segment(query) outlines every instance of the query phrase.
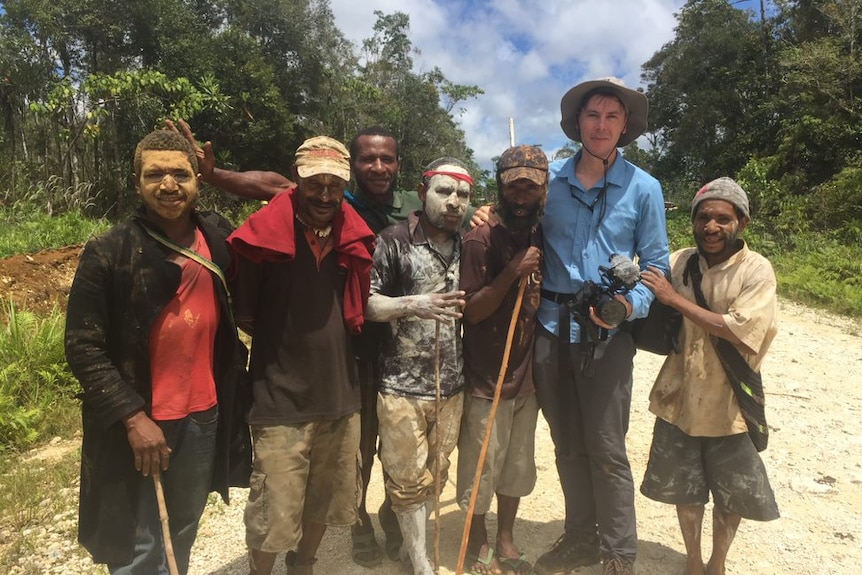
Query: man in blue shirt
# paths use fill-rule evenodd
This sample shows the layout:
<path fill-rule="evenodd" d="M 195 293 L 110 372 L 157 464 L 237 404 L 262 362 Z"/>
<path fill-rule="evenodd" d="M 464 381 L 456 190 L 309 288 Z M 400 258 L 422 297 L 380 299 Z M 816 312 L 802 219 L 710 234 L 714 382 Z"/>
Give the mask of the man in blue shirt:
<path fill-rule="evenodd" d="M 594 297 L 583 299 L 585 282 L 603 283 L 600 266 L 609 266 L 612 254 L 638 259 L 640 270 L 652 266 L 667 272 L 669 259 L 663 196 L 659 181 L 624 159 L 618 149 L 636 139 L 646 130 L 648 103 L 644 94 L 628 88 L 615 77 L 581 83 L 567 92 L 561 103 L 563 132 L 583 147 L 574 157 L 551 164 L 548 198 L 544 218 L 543 289 L 535 338 L 534 373 L 538 399 L 551 431 L 566 509 L 565 531 L 552 548 L 538 559 L 534 570 L 541 575 L 565 573 L 577 567 L 604 562 L 603 575 L 631 575 L 637 547 L 633 480 L 625 446 L 631 400 L 634 345 L 628 332 L 619 323 L 646 316 L 654 295 L 642 284 L 614 297 L 620 317 L 601 316 L 602 309 Z"/>

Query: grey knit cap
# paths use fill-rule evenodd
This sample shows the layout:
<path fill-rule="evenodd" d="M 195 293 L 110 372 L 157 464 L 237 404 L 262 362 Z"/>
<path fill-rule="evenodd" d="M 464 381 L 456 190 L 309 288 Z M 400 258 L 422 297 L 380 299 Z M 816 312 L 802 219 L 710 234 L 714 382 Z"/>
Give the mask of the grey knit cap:
<path fill-rule="evenodd" d="M 729 177 L 721 177 L 710 182 L 703 186 L 695 195 L 692 201 L 691 210 L 691 217 L 694 218 L 698 206 L 702 201 L 712 199 L 724 200 L 735 206 L 746 218 L 750 218 L 749 205 L 748 197 L 746 193 L 739 184 Z"/>

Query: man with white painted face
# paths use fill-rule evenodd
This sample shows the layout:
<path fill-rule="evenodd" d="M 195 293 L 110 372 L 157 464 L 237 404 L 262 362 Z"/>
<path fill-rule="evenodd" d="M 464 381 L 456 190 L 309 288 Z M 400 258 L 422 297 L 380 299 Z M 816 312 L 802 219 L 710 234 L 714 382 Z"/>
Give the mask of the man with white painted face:
<path fill-rule="evenodd" d="M 375 248 L 371 293 L 367 309 L 367 320 L 389 323 L 390 331 L 380 351 L 380 389 L 377 402 L 382 464 L 387 475 L 386 486 L 403 535 L 402 559 L 411 561 L 414 575 L 433 575 L 433 569 L 427 557 L 426 540 L 426 505 L 432 503 L 436 476 L 444 484 L 449 465 L 449 457 L 457 442 L 463 403 L 463 384 L 460 323 L 464 292 L 459 290 L 459 269 L 461 249 L 460 230 L 466 216 L 473 182 L 464 163 L 453 158 L 441 158 L 429 164 L 423 174 L 418 192 L 424 210 L 412 213 L 406 221 L 384 229 Z M 436 406 L 437 383 L 440 387 L 441 402 Z"/>
<path fill-rule="evenodd" d="M 639 266 L 668 271 L 668 247 L 663 197 L 660 182 L 625 159 L 617 149 L 633 141 L 647 129 L 648 101 L 642 93 L 628 88 L 616 77 L 578 83 L 561 98 L 562 128 L 567 136 L 582 145 L 575 157 L 551 163 L 547 205 L 542 222 L 544 237 L 542 293 L 534 353 L 534 372 L 538 401 L 549 426 L 555 447 L 556 463 L 565 500 L 565 531 L 552 548 L 538 559 L 534 569 L 541 575 L 557 575 L 604 560 L 603 575 L 631 575 L 637 551 L 633 479 L 624 439 L 628 430 L 635 348 L 630 334 L 613 321 L 600 318 L 593 301 L 580 300 L 587 280 L 602 284 L 600 266 L 608 266 L 612 253 L 639 259 Z M 646 316 L 654 294 L 645 286 L 639 285 L 623 295 L 614 296 L 626 321 Z"/>
<path fill-rule="evenodd" d="M 227 238 L 234 255 L 233 284 L 238 325 L 253 337 L 250 370 L 254 398 L 248 418 L 254 443 L 254 462 L 245 521 L 251 575 L 270 575 L 277 553 L 285 552 L 288 575 L 312 575 L 317 550 L 328 525 L 353 526 L 356 520 L 360 426 L 360 392 L 350 334 L 360 332 L 369 288 L 373 234 L 359 215 L 343 201 L 343 192 L 350 177 L 349 152 L 339 141 L 324 136 L 307 139 L 297 150 L 294 170 L 295 188 L 278 195 Z"/>
<path fill-rule="evenodd" d="M 725 368 L 728 346 L 735 351 L 737 364 L 732 371 L 742 373 L 745 365 L 757 374 L 777 331 L 776 279 L 770 261 L 750 249 L 740 236 L 750 221 L 749 202 L 746 192 L 733 179 L 723 176 L 704 185 L 693 197 L 691 215 L 696 248 L 684 248 L 671 255 L 672 283 L 654 267 L 642 273 L 643 282 L 654 291 L 657 299 L 679 311 L 684 316 L 680 353 L 669 354 L 650 393 L 650 411 L 657 416 L 648 465 L 640 491 L 652 500 L 675 505 L 686 550 L 685 575 L 724 575 L 726 558 L 742 517 L 760 521 L 777 520 L 779 513 L 766 470 L 749 432 L 763 433 L 767 430 L 765 418 L 748 410 L 750 399 L 763 407 L 763 388 L 759 377 L 747 373 L 744 386 L 733 382 Z M 702 561 L 701 545 L 704 508 L 711 492 L 713 499 L 712 553 L 706 565 Z M 698 288 L 704 304 L 698 303 Z"/>

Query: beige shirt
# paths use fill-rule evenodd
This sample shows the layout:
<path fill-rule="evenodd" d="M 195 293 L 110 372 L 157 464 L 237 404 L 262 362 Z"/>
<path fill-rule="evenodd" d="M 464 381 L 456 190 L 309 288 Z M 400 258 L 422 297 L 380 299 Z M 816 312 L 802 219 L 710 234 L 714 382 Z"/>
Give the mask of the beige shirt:
<path fill-rule="evenodd" d="M 707 332 L 685 317 L 680 335 L 681 353 L 668 355 L 650 394 L 650 411 L 692 436 L 716 437 L 746 432 L 747 428 L 731 386 Z M 769 347 L 777 332 L 776 318 L 777 314 L 776 281 L 772 267 L 768 260 L 745 246 L 725 262 L 708 269 L 704 258 L 699 255 L 699 263 L 703 276 L 701 287 L 711 311 L 722 314 L 725 325 L 756 354 L 739 349 L 753 370 L 758 371 Z M 687 248 L 671 254 L 672 283 L 677 292 L 692 301 L 696 301 L 692 285 L 683 285 L 683 271 L 690 256 L 696 252 L 696 248 Z"/>

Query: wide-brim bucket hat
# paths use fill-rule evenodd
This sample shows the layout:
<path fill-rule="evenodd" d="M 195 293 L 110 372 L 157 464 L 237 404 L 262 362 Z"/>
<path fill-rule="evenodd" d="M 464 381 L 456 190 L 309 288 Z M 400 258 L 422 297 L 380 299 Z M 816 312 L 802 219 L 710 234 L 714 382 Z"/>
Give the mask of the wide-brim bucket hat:
<path fill-rule="evenodd" d="M 621 134 L 617 146 L 622 147 L 632 142 L 646 131 L 649 106 L 646 96 L 641 92 L 626 87 L 621 79 L 614 77 L 606 77 L 581 83 L 573 87 L 564 95 L 561 101 L 561 108 L 562 118 L 560 124 L 563 131 L 573 141 L 582 142 L 578 122 L 578 115 L 583 103 L 584 96 L 598 88 L 603 88 L 615 94 L 621 101 L 627 112 L 627 123 L 625 133 Z"/>

